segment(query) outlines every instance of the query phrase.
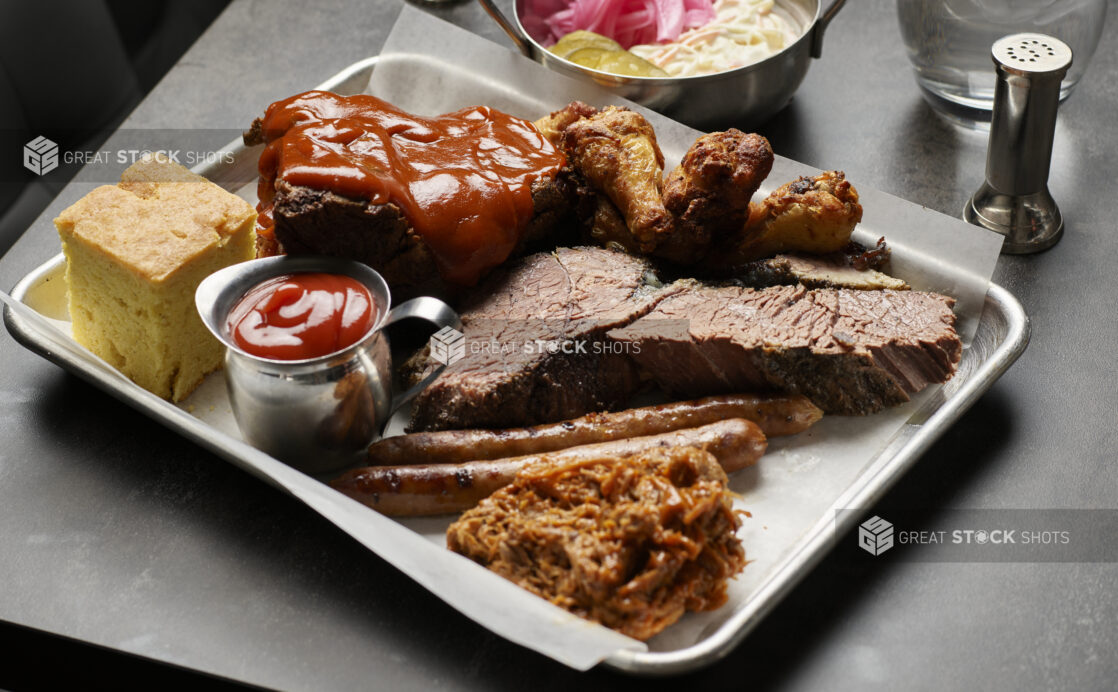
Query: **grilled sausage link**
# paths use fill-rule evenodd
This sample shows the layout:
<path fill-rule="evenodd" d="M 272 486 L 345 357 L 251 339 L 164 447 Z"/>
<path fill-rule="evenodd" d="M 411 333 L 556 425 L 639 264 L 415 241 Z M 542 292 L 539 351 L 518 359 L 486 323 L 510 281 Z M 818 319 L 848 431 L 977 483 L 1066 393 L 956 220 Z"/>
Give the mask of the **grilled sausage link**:
<path fill-rule="evenodd" d="M 470 508 L 496 490 L 510 483 L 519 471 L 531 464 L 547 460 L 559 460 L 563 463 L 606 457 L 621 457 L 659 447 L 693 446 L 703 448 L 713 454 L 725 471 L 730 473 L 754 464 L 765 452 L 767 441 L 761 429 L 751 421 L 735 417 L 703 426 L 654 435 L 572 447 L 553 453 L 457 463 L 443 463 L 364 467 L 347 472 L 330 483 L 335 489 L 387 515 L 400 516 L 416 516 L 458 512 Z"/>
<path fill-rule="evenodd" d="M 732 418 L 743 418 L 756 422 L 767 437 L 795 434 L 808 428 L 821 418 L 823 412 L 802 395 L 775 395 L 735 394 L 669 403 L 608 413 L 594 413 L 564 422 L 500 430 L 454 430 L 416 433 L 386 438 L 371 445 L 368 450 L 369 463 L 375 465 L 408 465 L 418 463 L 449 463 L 544 453 L 575 446 L 650 435 L 699 426 Z"/>

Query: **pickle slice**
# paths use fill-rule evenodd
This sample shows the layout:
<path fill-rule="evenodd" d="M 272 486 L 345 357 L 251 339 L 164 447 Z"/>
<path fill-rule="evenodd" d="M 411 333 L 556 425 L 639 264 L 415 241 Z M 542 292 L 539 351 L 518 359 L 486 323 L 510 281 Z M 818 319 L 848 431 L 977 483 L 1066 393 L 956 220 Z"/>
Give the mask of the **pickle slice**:
<path fill-rule="evenodd" d="M 565 35 L 555 44 L 547 50 L 562 58 L 568 58 L 573 53 L 584 48 L 597 48 L 609 50 L 621 50 L 620 44 L 605 36 L 593 32 L 582 30 L 578 30 Z"/>
<path fill-rule="evenodd" d="M 599 66 L 603 60 L 610 58 L 616 52 L 610 50 L 590 47 L 579 49 L 566 56 L 566 59 L 577 64 L 593 69 L 600 69 Z"/>
<path fill-rule="evenodd" d="M 668 73 L 652 63 L 625 50 L 615 41 L 605 36 L 590 31 L 578 30 L 565 35 L 548 50 L 558 56 L 585 67 L 624 76 L 669 77 Z"/>
<path fill-rule="evenodd" d="M 627 51 L 617 51 L 600 60 L 596 69 L 624 76 L 657 77 L 669 77 L 669 74 L 654 64 Z"/>

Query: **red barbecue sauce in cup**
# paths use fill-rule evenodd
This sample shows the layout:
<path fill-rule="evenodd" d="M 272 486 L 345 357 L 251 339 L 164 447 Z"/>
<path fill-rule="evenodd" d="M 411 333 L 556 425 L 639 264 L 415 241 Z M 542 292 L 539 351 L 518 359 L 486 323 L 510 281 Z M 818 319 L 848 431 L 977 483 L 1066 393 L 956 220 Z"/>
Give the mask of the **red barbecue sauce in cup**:
<path fill-rule="evenodd" d="M 274 360 L 301 360 L 321 357 L 348 347 L 360 341 L 375 326 L 380 310 L 369 290 L 360 282 L 348 276 L 323 273 L 300 273 L 276 277 L 258 285 L 246 293 L 231 311 L 227 319 L 227 327 L 235 344 L 247 354 Z"/>

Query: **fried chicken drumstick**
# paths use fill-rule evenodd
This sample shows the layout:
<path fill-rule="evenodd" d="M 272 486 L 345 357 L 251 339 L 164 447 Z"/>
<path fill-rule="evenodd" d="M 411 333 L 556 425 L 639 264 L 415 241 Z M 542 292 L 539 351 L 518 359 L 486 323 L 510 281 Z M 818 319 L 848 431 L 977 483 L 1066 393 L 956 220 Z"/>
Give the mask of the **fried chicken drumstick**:
<path fill-rule="evenodd" d="M 665 181 L 662 198 L 665 206 L 674 217 L 675 229 L 657 249 L 657 255 L 682 264 L 692 264 L 706 256 L 712 243 L 740 233 L 750 215 L 750 200 L 770 171 L 774 157 L 770 144 L 764 137 L 732 129 L 706 134 L 697 139 Z"/>
<path fill-rule="evenodd" d="M 571 163 L 594 189 L 605 195 L 621 213 L 636 245 L 642 253 L 651 253 L 674 229 L 671 217 L 662 200 L 664 157 L 657 144 L 654 131 L 646 119 L 631 110 L 610 106 L 588 117 L 583 117 L 568 124 L 561 131 L 561 147 Z"/>

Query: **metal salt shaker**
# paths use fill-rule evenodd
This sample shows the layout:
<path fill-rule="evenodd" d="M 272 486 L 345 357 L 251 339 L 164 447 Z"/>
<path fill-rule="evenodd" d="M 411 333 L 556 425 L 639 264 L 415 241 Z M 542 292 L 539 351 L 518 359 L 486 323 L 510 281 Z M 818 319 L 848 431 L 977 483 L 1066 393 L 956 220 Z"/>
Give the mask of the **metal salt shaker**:
<path fill-rule="evenodd" d="M 1072 62 L 1072 51 L 1065 43 L 1048 35 L 1033 33 L 1021 33 L 1003 37 L 994 43 L 991 50 L 997 76 L 988 148 L 985 183 L 974 194 L 964 210 L 964 218 L 969 222 L 1005 234 L 1002 253 L 1023 254 L 1042 251 L 1054 245 L 1063 233 L 1062 215 L 1047 186 L 1061 82 Z"/>

